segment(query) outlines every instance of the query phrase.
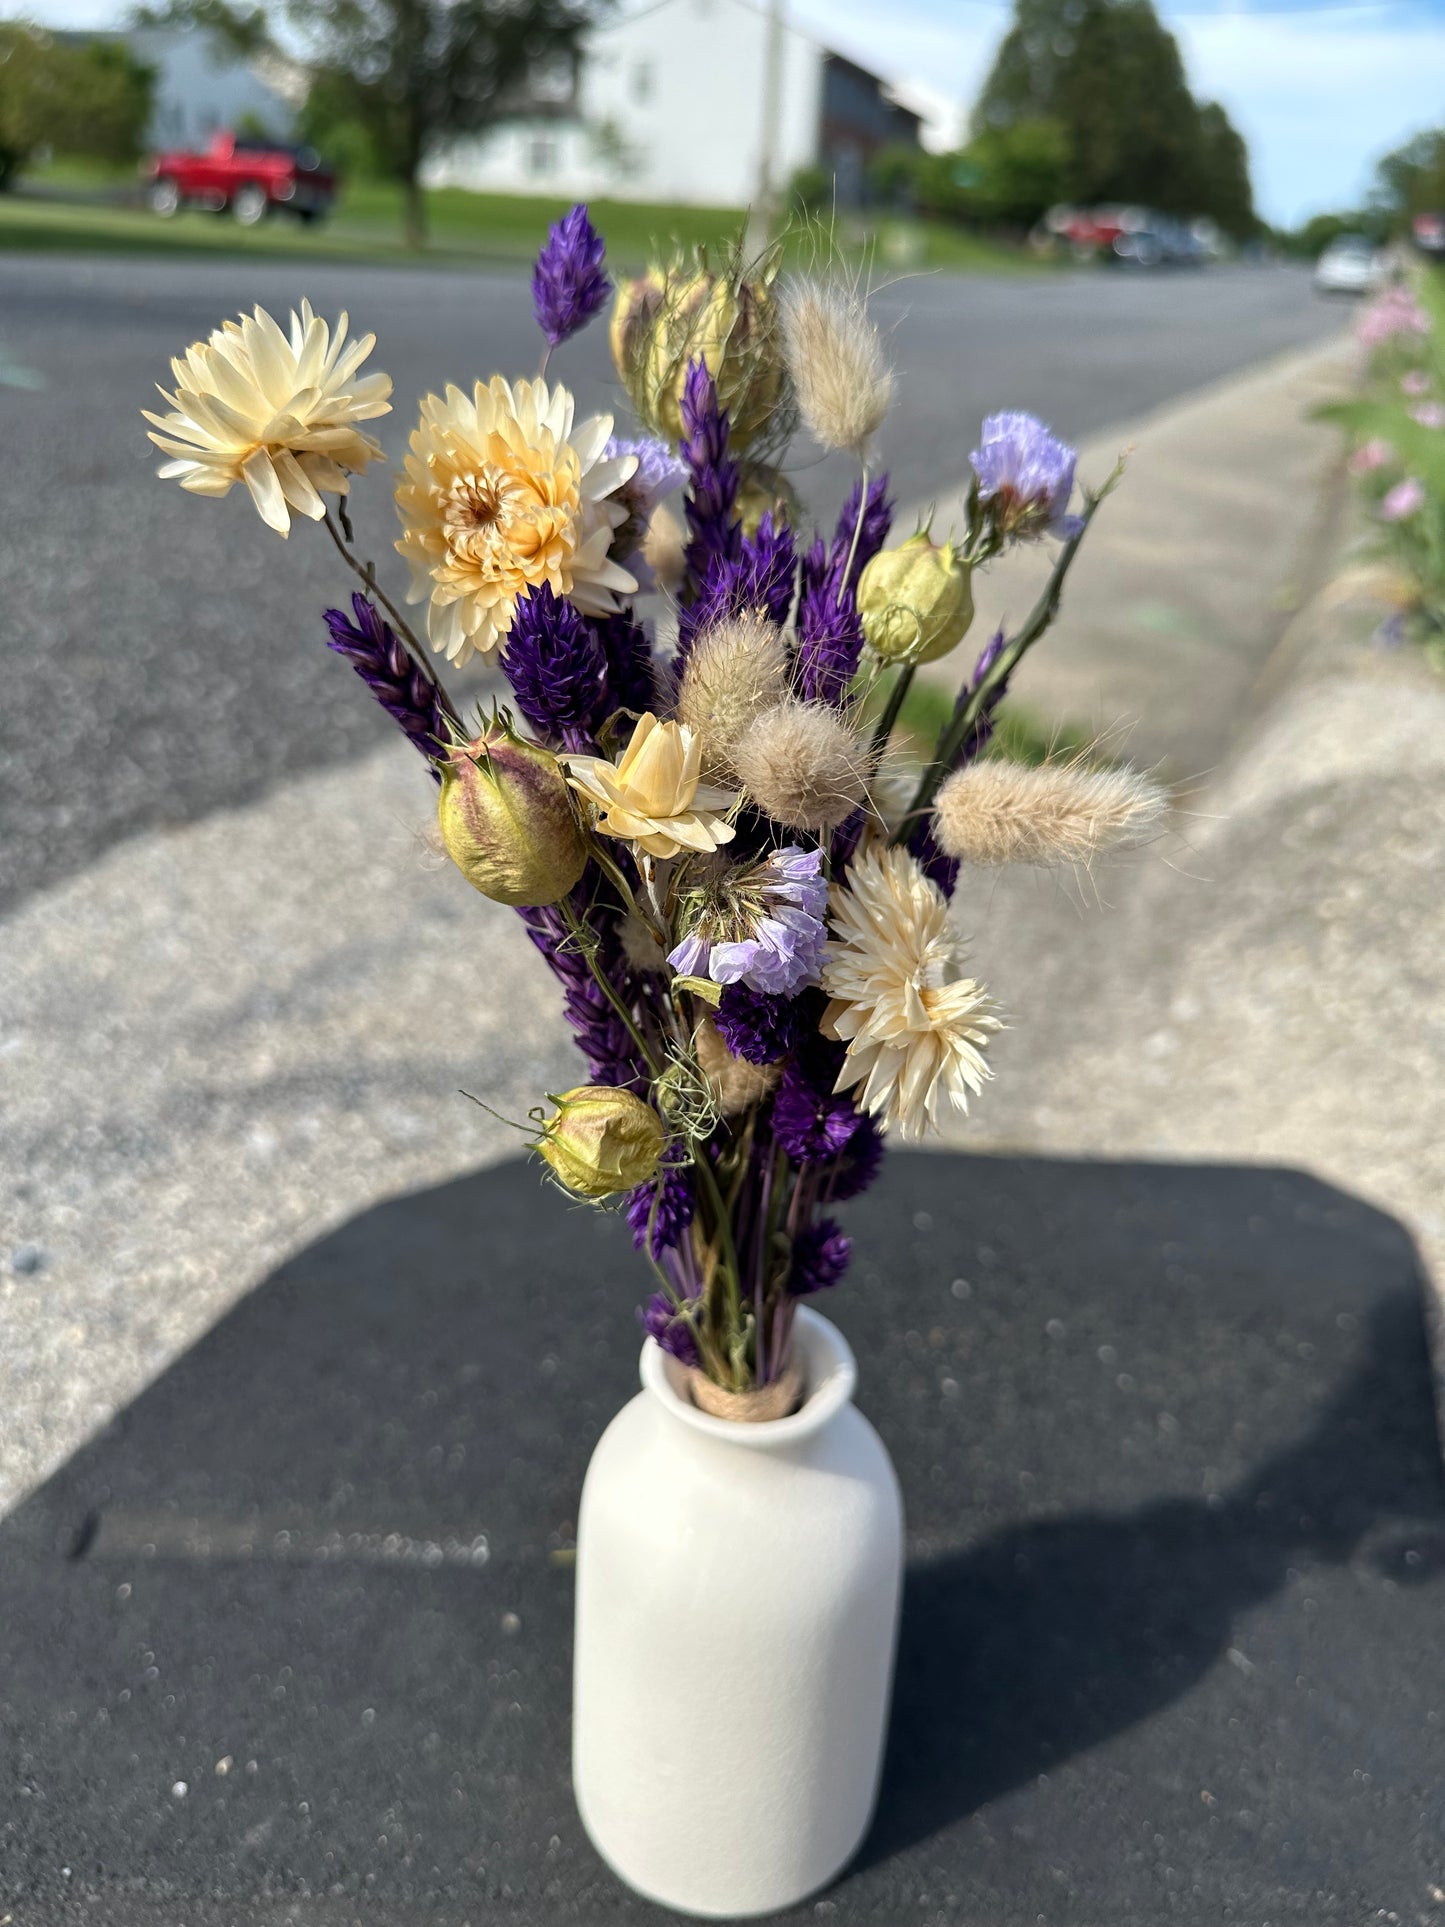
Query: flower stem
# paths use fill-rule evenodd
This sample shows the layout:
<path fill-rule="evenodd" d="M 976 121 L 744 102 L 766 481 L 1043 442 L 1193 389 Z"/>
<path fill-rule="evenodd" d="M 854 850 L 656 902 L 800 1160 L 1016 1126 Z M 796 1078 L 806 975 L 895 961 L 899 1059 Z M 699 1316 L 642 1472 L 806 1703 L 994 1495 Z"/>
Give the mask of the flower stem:
<path fill-rule="evenodd" d="M 324 508 L 323 521 L 341 557 L 390 616 L 415 663 L 430 683 L 440 691 L 449 711 L 456 713 L 440 683 L 426 654 L 405 618 L 378 583 L 374 564 L 361 562 L 333 520 L 329 508 Z M 352 536 L 348 517 L 345 525 L 347 537 Z"/>
<path fill-rule="evenodd" d="M 915 674 L 917 664 L 905 663 L 899 671 L 885 707 L 873 732 L 871 747 L 875 762 L 886 746 L 899 715 Z"/>
<path fill-rule="evenodd" d="M 693 1152 L 694 1167 L 701 1179 L 716 1221 L 727 1292 L 730 1323 L 734 1335 L 741 1331 L 741 1300 L 738 1261 L 728 1212 L 704 1145 L 696 1146 Z"/>
<path fill-rule="evenodd" d="M 839 584 L 840 593 L 846 593 L 854 562 L 856 557 L 867 512 L 870 474 L 869 466 L 866 462 L 861 465 L 860 492 L 860 505 L 845 565 Z"/>
<path fill-rule="evenodd" d="M 557 908 L 579 948 L 594 979 L 625 1026 L 643 1059 L 653 1080 L 661 1078 L 661 1070 L 651 1049 L 632 1014 L 599 964 L 590 939 L 568 898 L 560 898 Z"/>

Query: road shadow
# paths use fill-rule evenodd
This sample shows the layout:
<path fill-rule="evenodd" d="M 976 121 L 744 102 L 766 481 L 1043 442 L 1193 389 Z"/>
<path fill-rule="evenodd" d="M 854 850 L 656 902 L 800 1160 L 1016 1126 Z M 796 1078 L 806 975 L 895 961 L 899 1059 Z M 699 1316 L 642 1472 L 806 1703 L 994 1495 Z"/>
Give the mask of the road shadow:
<path fill-rule="evenodd" d="M 893 1451 L 908 1506 L 910 1555 L 893 1729 L 878 1819 L 858 1866 L 829 1897 L 838 1920 L 897 1921 L 935 1886 L 979 1917 L 1128 1926 L 1175 1915 L 1179 1868 L 1191 1869 L 1189 1919 L 1259 1922 L 1303 1909 L 1316 1927 L 1417 1901 L 1439 1857 L 1417 1817 L 1436 1797 L 1439 1734 L 1420 1709 L 1445 1702 L 1445 1503 L 1425 1347 L 1419 1265 L 1407 1234 L 1386 1215 L 1295 1171 L 904 1154 L 853 1212 L 855 1271 L 829 1307 L 859 1353 L 862 1403 Z M 260 1922 L 261 1895 L 360 1897 L 391 1927 L 487 1909 L 508 1922 L 657 1917 L 619 1891 L 579 1834 L 567 1781 L 572 1529 L 581 1476 L 602 1426 L 636 1387 L 638 1265 L 621 1223 L 572 1208 L 513 1163 L 379 1206 L 296 1254 L 0 1527 L 0 1720 L 17 1788 L 5 1811 L 6 1898 L 48 1927 L 47 1906 L 103 1904 L 114 1927 L 181 1899 L 198 1925 L 214 1902 Z M 695 1628 L 659 1628 L 659 1655 L 688 1651 Z"/>

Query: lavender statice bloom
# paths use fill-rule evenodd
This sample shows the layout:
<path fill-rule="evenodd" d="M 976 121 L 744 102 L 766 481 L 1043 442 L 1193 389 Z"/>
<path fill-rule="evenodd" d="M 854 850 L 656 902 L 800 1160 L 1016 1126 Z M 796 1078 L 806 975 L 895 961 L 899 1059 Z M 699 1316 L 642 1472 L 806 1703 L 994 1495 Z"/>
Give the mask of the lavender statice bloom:
<path fill-rule="evenodd" d="M 845 585 L 844 576 L 859 514 L 860 496 L 857 484 L 838 520 L 830 547 L 819 537 L 802 560 L 797 619 L 798 646 L 794 677 L 800 694 L 806 700 L 839 703 L 856 673 L 864 641 L 854 595 L 858 572 L 886 540 L 893 508 L 887 497 L 887 476 L 882 474 L 870 485 L 853 567 Z"/>
<path fill-rule="evenodd" d="M 441 690 L 417 663 L 365 594 L 357 592 L 352 595 L 353 620 L 337 608 L 326 611 L 324 618 L 330 633 L 328 647 L 349 661 L 382 705 L 426 758 L 437 759 L 451 739 L 449 724 L 455 715 Z"/>
<path fill-rule="evenodd" d="M 735 560 L 741 552 L 741 530 L 736 516 L 740 477 L 738 465 L 728 456 L 728 414 L 718 404 L 716 386 L 703 359 L 688 365 L 680 407 L 684 430 L 679 449 L 688 471 L 689 483 L 686 512 L 689 534 L 684 556 L 694 595 L 707 576 L 709 564 L 718 559 Z"/>
<path fill-rule="evenodd" d="M 570 750 L 591 748 L 596 728 L 609 711 L 607 658 L 597 634 L 574 606 L 544 582 L 519 599 L 500 665 L 510 682 L 522 715 L 542 738 L 560 742 Z"/>
<path fill-rule="evenodd" d="M 797 1057 L 786 1066 L 773 1103 L 773 1130 L 778 1143 L 789 1157 L 800 1163 L 825 1163 L 841 1155 L 860 1126 L 861 1116 L 847 1095 L 836 1095 L 831 1088 L 832 1078 L 819 1081 Z"/>
<path fill-rule="evenodd" d="M 604 452 L 604 460 L 635 456 L 638 464 L 631 478 L 615 491 L 613 498 L 627 510 L 627 518 L 613 536 L 612 554 L 635 577 L 641 590 L 649 592 L 656 588 L 655 574 L 642 553 L 650 521 L 659 503 L 688 479 L 689 468 L 664 441 L 653 437 L 631 438 L 611 437 Z"/>
<path fill-rule="evenodd" d="M 605 244 L 591 224 L 585 204 L 578 204 L 552 228 L 536 262 L 532 282 L 533 311 L 550 347 L 555 347 L 586 325 L 606 303 L 612 285 L 602 267 Z"/>
<path fill-rule="evenodd" d="M 793 1242 L 789 1288 L 795 1296 L 809 1295 L 836 1286 L 843 1277 L 852 1256 L 852 1241 L 831 1218 L 824 1218 L 800 1232 Z"/>
<path fill-rule="evenodd" d="M 656 1259 L 665 1251 L 677 1248 L 691 1223 L 695 1208 L 691 1178 L 685 1166 L 664 1167 L 659 1180 L 640 1185 L 627 1195 L 625 1215 L 633 1236 L 634 1249 L 642 1250 L 647 1243 L 650 1256 Z M 661 1186 L 654 1217 L 654 1201 L 659 1181 Z"/>
<path fill-rule="evenodd" d="M 882 1133 L 872 1117 L 864 1115 L 842 1154 L 829 1174 L 824 1189 L 826 1202 L 844 1202 L 862 1194 L 874 1181 L 883 1160 L 885 1145 Z"/>
<path fill-rule="evenodd" d="M 1013 410 L 989 416 L 983 423 L 981 445 L 969 456 L 978 478 L 980 501 L 989 507 L 996 529 L 1007 538 L 1032 539 L 1049 533 L 1066 539 L 1082 531 L 1083 521 L 1066 513 L 1073 489 L 1076 452 L 1056 438 L 1035 416 Z"/>
<path fill-rule="evenodd" d="M 550 905 L 518 911 L 530 937 L 549 964 L 564 990 L 564 1013 L 575 1034 L 594 1081 L 645 1093 L 650 1075 L 632 1037 L 596 981 L 585 957 L 578 952 L 559 907 Z M 625 980 L 626 966 L 606 941 L 599 962 L 611 981 Z M 575 891 L 572 904 L 580 918 L 591 914 L 589 881 L 595 882 L 595 871 Z"/>
<path fill-rule="evenodd" d="M 643 1326 L 647 1333 L 662 1349 L 687 1367 L 697 1367 L 701 1361 L 695 1337 L 687 1320 L 678 1310 L 669 1294 L 659 1290 L 651 1298 L 641 1315 Z"/>
<path fill-rule="evenodd" d="M 612 615 L 594 619 L 592 626 L 600 643 L 606 660 L 607 696 L 612 709 L 625 709 L 640 715 L 656 707 L 657 697 L 651 642 L 647 631 L 626 610 Z"/>
<path fill-rule="evenodd" d="M 725 986 L 715 1016 L 716 1027 L 731 1055 L 757 1065 L 772 1064 L 791 1050 L 799 1037 L 803 1016 L 799 1001 L 756 992 L 740 982 Z"/>
<path fill-rule="evenodd" d="M 822 873 L 823 851 L 791 845 L 774 851 L 746 871 L 728 876 L 726 903 L 707 908 L 691 932 L 669 953 L 668 961 L 679 975 L 709 978 L 719 984 L 741 983 L 753 990 L 775 996 L 789 996 L 819 977 L 826 938 L 827 881 Z"/>

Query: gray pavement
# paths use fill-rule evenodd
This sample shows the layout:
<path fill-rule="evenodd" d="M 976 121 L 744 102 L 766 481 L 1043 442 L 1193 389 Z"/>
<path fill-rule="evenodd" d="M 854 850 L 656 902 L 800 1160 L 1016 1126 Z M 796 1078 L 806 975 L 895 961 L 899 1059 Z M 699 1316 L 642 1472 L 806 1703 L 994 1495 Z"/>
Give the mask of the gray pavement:
<path fill-rule="evenodd" d="M 0 363 L 40 386 L 0 386 L 5 461 L 0 470 L 0 904 L 83 868 L 114 841 L 251 799 L 299 771 L 342 763 L 383 742 L 390 727 L 321 644 L 320 610 L 346 590 L 326 540 L 308 525 L 283 546 L 261 528 L 246 502 L 203 503 L 155 480 L 139 414 L 174 353 L 225 315 L 257 300 L 280 310 L 303 295 L 380 336 L 376 362 L 395 376 L 397 409 L 381 429 L 393 457 L 403 449 L 416 397 L 443 381 L 534 365 L 537 344 L 520 275 L 239 262 L 76 261 L 8 256 L 0 266 Z M 1081 275 L 910 279 L 880 293 L 877 312 L 893 333 L 901 390 L 882 448 L 903 502 L 945 491 L 963 471 L 977 420 L 996 406 L 1031 407 L 1072 438 L 1137 417 L 1234 369 L 1336 331 L 1342 315 L 1293 270 L 1223 270 L 1181 276 Z M 617 402 L 601 332 L 595 329 L 559 354 L 556 369 L 602 406 Z M 388 556 L 393 518 L 383 479 L 358 494 L 358 525 L 371 551 Z M 849 477 L 802 454 L 798 485 L 826 513 L 835 508 Z"/>

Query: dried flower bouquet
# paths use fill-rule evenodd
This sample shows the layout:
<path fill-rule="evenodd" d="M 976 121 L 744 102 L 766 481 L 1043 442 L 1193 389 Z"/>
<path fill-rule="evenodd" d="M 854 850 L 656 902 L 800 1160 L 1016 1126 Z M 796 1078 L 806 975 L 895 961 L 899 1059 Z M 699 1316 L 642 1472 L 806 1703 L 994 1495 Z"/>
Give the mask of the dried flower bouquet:
<path fill-rule="evenodd" d="M 1075 455 L 1029 415 L 1002 413 L 984 422 L 961 534 L 941 544 L 924 528 L 889 546 L 892 503 L 869 462 L 894 389 L 884 345 L 855 286 L 841 279 L 783 277 L 777 259 L 656 267 L 615 291 L 610 341 L 642 433 L 623 440 L 606 414 L 578 420 L 572 394 L 546 376 L 549 356 L 613 297 L 599 240 L 581 206 L 551 230 L 532 282 L 545 347 L 536 379 L 492 379 L 424 398 L 395 494 L 413 623 L 363 556 L 349 514 L 351 483 L 383 455 L 366 425 L 389 410 L 390 379 L 360 372 L 373 346 L 301 308 L 286 331 L 259 308 L 186 350 L 151 428 L 168 476 L 201 496 L 246 486 L 263 521 L 284 536 L 296 516 L 319 521 L 362 586 L 326 618 L 332 648 L 349 661 L 430 765 L 445 850 L 478 892 L 516 909 L 557 979 L 590 1079 L 536 1113 L 535 1149 L 571 1194 L 620 1207 L 656 1279 L 645 1328 L 728 1411 L 786 1380 L 794 1306 L 843 1276 L 851 1244 L 833 1214 L 877 1174 L 885 1133 L 919 1139 L 980 1092 L 1000 1018 L 990 994 L 970 976 L 947 907 L 965 867 L 1079 861 L 1151 830 L 1165 807 L 1159 790 L 1128 772 L 983 760 L 1012 670 L 1055 619 L 1066 574 L 1101 496 L 1073 511 Z M 1060 543 L 1042 599 L 1017 632 L 987 642 L 930 753 L 910 766 L 895 729 L 914 670 L 957 649 L 973 621 L 972 574 L 1013 544 Z M 832 534 L 801 542 L 785 462 L 799 424 L 825 449 L 851 451 L 861 473 Z M 494 658 L 513 701 L 465 722 L 433 664 Z M 662 661 L 632 601 L 655 590 L 676 610 L 677 645 Z"/>

